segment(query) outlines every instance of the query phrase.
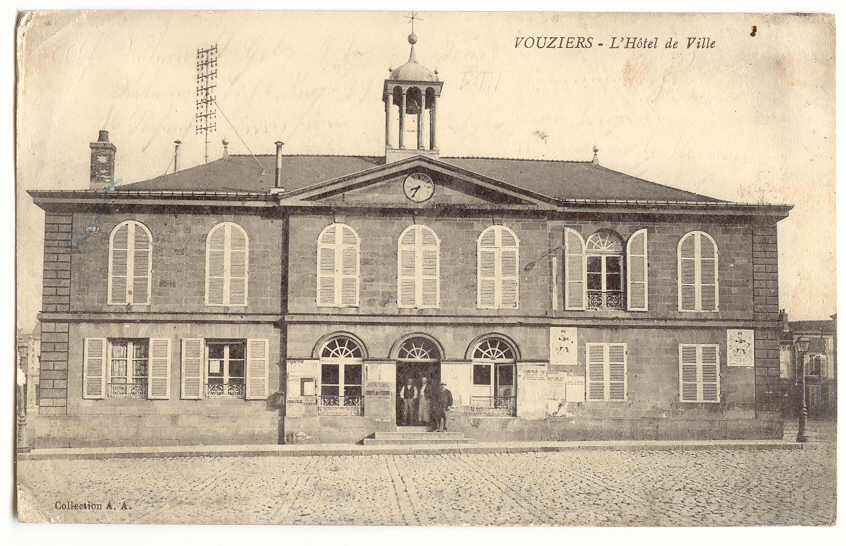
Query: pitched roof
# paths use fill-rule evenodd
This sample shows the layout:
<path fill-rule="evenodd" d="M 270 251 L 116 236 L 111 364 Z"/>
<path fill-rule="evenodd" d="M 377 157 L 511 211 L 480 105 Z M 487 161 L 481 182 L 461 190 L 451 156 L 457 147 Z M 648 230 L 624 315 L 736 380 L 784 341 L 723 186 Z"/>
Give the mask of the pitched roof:
<path fill-rule="evenodd" d="M 441 157 L 438 161 L 556 199 L 576 199 L 723 202 L 716 199 L 644 180 L 588 162 L 467 157 Z M 148 180 L 118 186 L 115 191 L 142 190 L 201 191 L 243 191 L 260 192 L 269 190 L 274 186 L 275 155 L 231 155 L 231 156 Z M 382 156 L 284 155 L 283 159 L 282 185 L 288 192 L 364 171 L 386 163 Z"/>
<path fill-rule="evenodd" d="M 817 333 L 821 332 L 826 333 L 834 333 L 834 320 L 801 320 L 799 321 L 790 321 L 788 324 L 790 331 L 795 334 L 804 332 L 811 333 Z"/>

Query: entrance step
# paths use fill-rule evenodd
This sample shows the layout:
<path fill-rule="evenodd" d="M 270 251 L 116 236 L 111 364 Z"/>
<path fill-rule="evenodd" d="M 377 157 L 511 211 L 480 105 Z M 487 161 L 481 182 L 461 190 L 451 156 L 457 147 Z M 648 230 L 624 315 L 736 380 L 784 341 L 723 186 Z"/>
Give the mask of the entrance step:
<path fill-rule="evenodd" d="M 373 437 L 364 439 L 364 445 L 399 445 L 401 444 L 410 445 L 472 443 L 471 439 L 465 438 L 463 433 L 459 432 L 437 432 L 415 431 L 403 431 L 394 432 L 378 432 L 374 433 Z"/>

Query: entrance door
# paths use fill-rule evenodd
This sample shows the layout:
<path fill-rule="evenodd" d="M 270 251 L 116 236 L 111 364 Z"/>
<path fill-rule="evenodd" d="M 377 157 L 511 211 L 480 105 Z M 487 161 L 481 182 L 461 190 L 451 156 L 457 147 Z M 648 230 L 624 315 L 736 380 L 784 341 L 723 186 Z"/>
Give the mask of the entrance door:
<path fill-rule="evenodd" d="M 428 425 L 431 421 L 431 415 L 421 415 L 419 395 L 424 376 L 427 380 L 428 388 L 433 395 L 440 386 L 440 353 L 435 343 L 425 337 L 413 337 L 408 339 L 400 346 L 396 368 L 396 423 L 400 426 Z M 411 403 L 409 410 L 405 409 L 406 405 L 401 396 L 404 386 L 408 385 L 410 381 L 419 398 Z"/>

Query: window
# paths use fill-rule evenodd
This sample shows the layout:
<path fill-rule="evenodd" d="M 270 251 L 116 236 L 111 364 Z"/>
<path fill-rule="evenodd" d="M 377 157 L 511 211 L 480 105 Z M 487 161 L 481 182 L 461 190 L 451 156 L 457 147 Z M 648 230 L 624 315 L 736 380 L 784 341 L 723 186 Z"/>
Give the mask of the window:
<path fill-rule="evenodd" d="M 346 336 L 339 336 L 331 339 L 322 347 L 320 354 L 321 372 L 320 395 L 318 401 L 318 409 L 321 414 L 361 415 L 362 407 L 362 350 L 356 341 Z"/>
<path fill-rule="evenodd" d="M 719 402 L 720 395 L 719 378 L 719 345 L 681 344 L 679 348 L 679 356 L 680 402 Z"/>
<path fill-rule="evenodd" d="M 648 311 L 648 258 L 647 229 L 640 229 L 631 235 L 627 244 L 626 252 L 627 262 L 627 286 L 628 310 L 633 311 Z"/>
<path fill-rule="evenodd" d="M 591 401 L 625 401 L 627 397 L 627 346 L 623 343 L 586 343 L 587 363 L 587 399 Z"/>
<path fill-rule="evenodd" d="M 420 225 L 415 225 L 407 228 L 400 236 L 398 242 L 398 307 L 403 308 L 437 308 L 439 304 L 439 239 L 430 228 Z"/>
<path fill-rule="evenodd" d="M 398 350 L 397 359 L 403 361 L 426 362 L 436 362 L 440 360 L 440 350 L 432 340 L 422 336 L 416 336 L 408 339 L 403 342 Z"/>
<path fill-rule="evenodd" d="M 90 399 L 168 399 L 170 392 L 170 339 L 164 338 L 140 339 L 123 339 L 85 338 L 84 343 L 83 370 L 83 398 Z"/>
<path fill-rule="evenodd" d="M 318 237 L 317 282 L 317 306 L 354 307 L 359 306 L 359 253 L 360 241 L 358 236 L 352 228 L 344 224 L 335 223 L 325 228 Z"/>
<path fill-rule="evenodd" d="M 108 304 L 149 304 L 151 285 L 151 266 L 152 238 L 148 229 L 142 224 L 136 221 L 126 221 L 117 225 L 111 232 L 109 243 Z"/>
<path fill-rule="evenodd" d="M 222 306 L 241 306 L 247 304 L 249 253 L 249 244 L 247 234 L 239 225 L 229 222 L 224 222 L 215 226 L 208 234 L 206 245 L 206 290 L 205 299 L 207 305 Z"/>
<path fill-rule="evenodd" d="M 623 252 L 622 241 L 614 232 L 603 230 L 595 233 L 587 239 L 586 247 L 587 308 L 593 310 L 604 309 L 623 310 Z"/>
<path fill-rule="evenodd" d="M 718 311 L 718 251 L 716 243 L 708 234 L 700 231 L 695 231 L 687 234 L 681 239 L 678 245 L 678 301 L 679 311 Z"/>
<path fill-rule="evenodd" d="M 823 364 L 825 360 L 825 357 L 818 355 L 809 355 L 808 359 L 808 363 L 806 375 L 809 376 L 819 376 L 823 375 Z"/>
<path fill-rule="evenodd" d="M 477 307 L 484 309 L 516 309 L 519 305 L 519 241 L 515 234 L 507 227 L 500 225 L 495 225 L 484 230 L 479 237 L 477 243 Z"/>
<path fill-rule="evenodd" d="M 470 404 L 474 413 L 507 415 L 512 416 L 516 414 L 515 365 L 515 352 L 511 345 L 502 338 L 492 336 L 482 339 L 475 347 L 472 354 L 472 388 Z"/>
<path fill-rule="evenodd" d="M 183 399 L 222 398 L 256 400 L 267 399 L 269 380 L 269 343 L 267 339 L 227 340 L 221 339 L 183 338 L 181 360 L 181 394 Z"/>

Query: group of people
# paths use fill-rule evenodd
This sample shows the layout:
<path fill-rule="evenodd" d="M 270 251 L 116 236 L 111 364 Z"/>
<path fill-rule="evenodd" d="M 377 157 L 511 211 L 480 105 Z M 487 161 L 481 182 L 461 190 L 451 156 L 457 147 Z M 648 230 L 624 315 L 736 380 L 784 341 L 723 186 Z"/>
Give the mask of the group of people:
<path fill-rule="evenodd" d="M 410 376 L 398 393 L 401 405 L 401 425 L 413 425 L 418 424 L 432 426 L 435 431 L 443 432 L 447 430 L 446 415 L 446 410 L 454 404 L 451 392 L 446 387 L 446 383 L 441 383 L 436 387 L 430 385 L 428 377 L 423 375 L 420 379 L 419 387 Z"/>

